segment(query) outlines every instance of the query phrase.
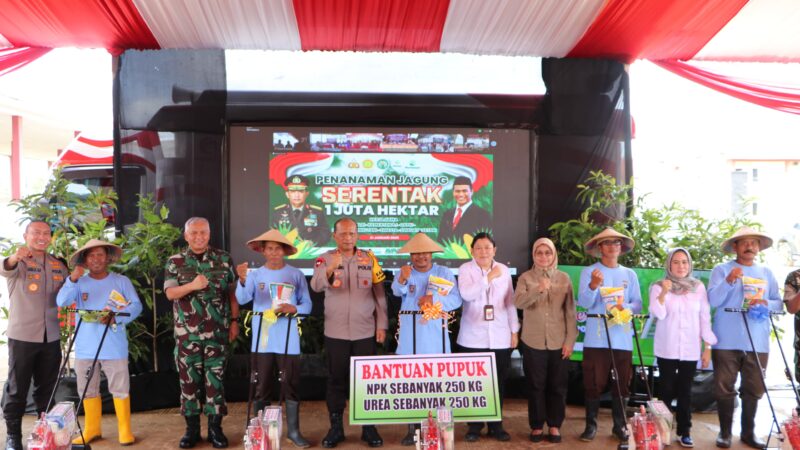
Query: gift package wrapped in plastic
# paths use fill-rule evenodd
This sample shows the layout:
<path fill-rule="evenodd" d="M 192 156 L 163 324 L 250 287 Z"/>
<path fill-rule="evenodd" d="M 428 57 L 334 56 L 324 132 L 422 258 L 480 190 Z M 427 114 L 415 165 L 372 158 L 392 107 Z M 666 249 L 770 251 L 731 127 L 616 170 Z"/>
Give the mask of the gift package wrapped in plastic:
<path fill-rule="evenodd" d="M 35 423 L 27 442 L 27 448 L 31 450 L 69 450 L 71 447 L 71 442 L 76 429 L 76 418 L 74 406 L 71 402 L 60 402 L 53 407 L 47 414 L 43 414 Z"/>
<path fill-rule="evenodd" d="M 448 408 L 438 408 L 436 418 L 444 450 L 454 450 L 454 424 L 452 414 L 452 410 Z"/>
<path fill-rule="evenodd" d="M 429 411 L 429 415 L 427 419 L 421 422 L 420 428 L 417 432 L 416 448 L 419 450 L 441 450 L 443 446 L 441 435 L 438 423 L 433 417 L 432 412 Z"/>
<path fill-rule="evenodd" d="M 281 408 L 278 406 L 269 406 L 257 412 L 257 416 L 251 420 L 246 430 L 244 440 L 245 450 L 280 450 L 281 446 L 282 424 L 282 419 Z"/>
<path fill-rule="evenodd" d="M 630 428 L 632 431 L 636 450 L 662 450 L 663 447 L 655 415 L 647 413 L 645 408 L 642 404 L 639 411 L 630 420 Z"/>
<path fill-rule="evenodd" d="M 672 441 L 672 437 L 671 435 L 673 423 L 673 414 L 664 402 L 656 399 L 654 399 L 647 402 L 647 411 L 652 414 L 656 422 L 662 443 L 665 445 L 669 445 Z"/>
<path fill-rule="evenodd" d="M 795 408 L 793 411 L 792 417 L 783 422 L 784 441 L 781 448 L 784 449 L 800 450 L 800 418 L 798 418 L 797 410 Z"/>

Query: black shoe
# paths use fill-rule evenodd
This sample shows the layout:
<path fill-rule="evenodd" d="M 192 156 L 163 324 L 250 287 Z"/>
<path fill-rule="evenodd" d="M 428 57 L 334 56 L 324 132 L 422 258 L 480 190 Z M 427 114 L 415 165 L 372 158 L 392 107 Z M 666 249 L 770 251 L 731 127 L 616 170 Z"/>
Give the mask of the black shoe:
<path fill-rule="evenodd" d="M 481 430 L 483 426 L 481 423 L 468 423 L 468 430 L 465 436 L 465 441 L 470 442 L 475 442 L 479 440 L 480 436 Z"/>
<path fill-rule="evenodd" d="M 504 430 L 502 426 L 502 422 L 491 422 L 487 432 L 487 437 L 494 437 L 498 441 L 505 442 L 510 440 L 510 435 Z"/>
<path fill-rule="evenodd" d="M 555 434 L 549 433 L 547 437 L 548 441 L 552 443 L 560 443 L 562 439 L 562 436 L 559 434 Z"/>
<path fill-rule="evenodd" d="M 620 442 L 626 442 L 628 441 L 627 430 L 623 428 L 616 427 L 612 427 L 612 435 L 616 437 Z"/>
<path fill-rule="evenodd" d="M 741 441 L 748 446 L 752 448 L 761 449 L 766 448 L 766 443 L 762 441 L 757 437 L 753 434 L 749 435 L 741 435 Z"/>
<path fill-rule="evenodd" d="M 722 433 L 718 433 L 715 443 L 718 448 L 730 448 L 731 446 L 731 435 L 723 435 Z"/>
<path fill-rule="evenodd" d="M 335 448 L 339 443 L 344 441 L 345 437 L 343 427 L 343 418 L 342 413 L 329 413 L 329 418 L 331 427 L 323 439 L 321 443 L 324 448 Z"/>
<path fill-rule="evenodd" d="M 229 444 L 227 438 L 224 434 L 221 425 L 223 415 L 208 415 L 208 436 L 207 440 L 211 443 L 214 448 L 227 448 Z"/>
<path fill-rule="evenodd" d="M 185 416 L 186 428 L 184 436 L 180 439 L 179 446 L 181 448 L 193 448 L 201 440 L 200 427 L 200 416 Z"/>
<path fill-rule="evenodd" d="M 685 448 L 692 448 L 694 447 L 694 443 L 690 435 L 689 434 L 685 434 L 681 436 L 680 435 L 679 441 L 681 446 Z"/>
<path fill-rule="evenodd" d="M 542 433 L 536 434 L 532 434 L 534 433 L 529 434 L 529 439 L 531 442 L 538 443 L 542 441 L 544 437 L 543 430 L 536 430 L 538 431 L 542 431 Z"/>
<path fill-rule="evenodd" d="M 419 429 L 419 425 L 409 424 L 407 433 L 400 442 L 400 445 L 405 446 L 411 446 L 415 445 L 416 440 L 415 439 L 416 434 L 416 430 Z"/>
<path fill-rule="evenodd" d="M 362 431 L 361 440 L 367 443 L 369 447 L 375 448 L 383 446 L 383 440 L 374 425 L 367 425 L 362 427 Z"/>

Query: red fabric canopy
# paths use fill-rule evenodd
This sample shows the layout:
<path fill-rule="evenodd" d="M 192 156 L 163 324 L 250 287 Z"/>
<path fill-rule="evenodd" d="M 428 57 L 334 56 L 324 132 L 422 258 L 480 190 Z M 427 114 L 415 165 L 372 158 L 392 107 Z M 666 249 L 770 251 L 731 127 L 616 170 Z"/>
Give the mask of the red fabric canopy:
<path fill-rule="evenodd" d="M 796 87 L 776 86 L 756 81 L 746 80 L 714 73 L 679 61 L 653 61 L 657 65 L 690 80 L 731 96 L 762 106 L 795 114 L 800 114 L 800 88 Z"/>
<path fill-rule="evenodd" d="M 638 55 L 646 55 L 650 59 L 690 59 L 722 29 L 741 9 L 748 0 L 668 0 L 615 0 L 608 2 L 587 31 L 567 56 L 577 58 L 605 57 L 630 62 L 636 59 Z"/>
<path fill-rule="evenodd" d="M 39 58 L 51 50 L 47 48 L 11 48 L 0 50 L 0 76 L 1 76 L 14 71 Z"/>
<path fill-rule="evenodd" d="M 114 53 L 120 52 L 127 48 L 148 49 L 158 49 L 159 45 L 140 15 L 132 0 L 84 0 L 76 1 L 54 0 L 13 0 L 0 3 L 0 33 L 14 46 L 64 47 L 103 47 Z"/>
<path fill-rule="evenodd" d="M 292 0 L 303 50 L 371 51 L 438 52 L 450 0 L 327 0 L 323 2 L 315 0 Z"/>

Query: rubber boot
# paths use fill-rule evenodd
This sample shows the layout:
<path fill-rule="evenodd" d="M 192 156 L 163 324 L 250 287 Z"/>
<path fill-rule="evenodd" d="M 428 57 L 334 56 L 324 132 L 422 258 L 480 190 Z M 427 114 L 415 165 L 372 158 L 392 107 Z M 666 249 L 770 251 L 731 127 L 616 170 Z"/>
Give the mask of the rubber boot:
<path fill-rule="evenodd" d="M 399 443 L 403 446 L 411 446 L 415 445 L 416 430 L 420 428 L 418 424 L 408 424 L 408 429 L 407 433 Z"/>
<path fill-rule="evenodd" d="M 83 440 L 80 435 L 71 442 L 74 444 L 78 444 L 89 443 L 94 440 L 101 437 L 102 401 L 100 397 L 95 397 L 91 398 L 85 398 L 83 401 L 84 414 L 85 422 L 83 430 Z"/>
<path fill-rule="evenodd" d="M 185 416 L 186 428 L 184 436 L 180 439 L 179 446 L 181 448 L 193 448 L 201 440 L 200 425 L 200 415 L 194 415 L 192 416 Z"/>
<path fill-rule="evenodd" d="M 326 448 L 333 448 L 345 440 L 343 425 L 343 417 L 341 412 L 336 413 L 329 413 L 330 428 L 326 435 L 322 441 L 322 446 Z"/>
<path fill-rule="evenodd" d="M 366 425 L 362 427 L 362 431 L 361 440 L 365 442 L 370 447 L 375 448 L 383 446 L 383 439 L 379 434 L 376 427 L 373 425 Z"/>
<path fill-rule="evenodd" d="M 579 440 L 586 442 L 592 441 L 595 438 L 597 430 L 597 419 L 600 403 L 600 401 L 596 399 L 590 400 L 587 399 L 585 404 L 586 414 L 586 423 L 584 432 L 580 435 Z"/>
<path fill-rule="evenodd" d="M 766 443 L 757 438 L 753 430 L 755 425 L 754 420 L 757 411 L 758 403 L 758 399 L 748 396 L 742 396 L 741 427 L 741 432 L 740 437 L 742 442 L 753 448 L 762 449 L 766 447 Z"/>
<path fill-rule="evenodd" d="M 286 406 L 287 438 L 296 446 L 302 448 L 310 447 L 310 443 L 302 436 L 299 430 L 299 401 L 286 400 Z"/>
<path fill-rule="evenodd" d="M 132 433 L 131 428 L 130 398 L 129 396 L 122 399 L 114 398 L 114 405 L 118 423 L 118 433 L 119 435 L 118 440 L 121 445 L 130 445 L 134 443 L 135 439 Z"/>
<path fill-rule="evenodd" d="M 211 443 L 214 448 L 228 448 L 228 439 L 224 434 L 221 426 L 223 415 L 208 415 L 208 436 L 207 440 Z"/>
<path fill-rule="evenodd" d="M 613 423 L 612 434 L 621 442 L 627 442 L 628 438 L 627 433 L 627 421 L 623 405 L 627 405 L 629 400 L 628 398 L 622 398 L 622 405 L 619 398 L 612 398 L 612 417 Z"/>
<path fill-rule="evenodd" d="M 716 441 L 716 446 L 720 448 L 731 448 L 732 426 L 733 415 L 735 404 L 735 398 L 728 398 L 726 399 L 718 399 L 717 403 L 720 431 L 717 436 Z"/>
<path fill-rule="evenodd" d="M 22 419 L 5 419 L 6 427 L 6 450 L 23 450 L 22 442 L 21 429 Z"/>

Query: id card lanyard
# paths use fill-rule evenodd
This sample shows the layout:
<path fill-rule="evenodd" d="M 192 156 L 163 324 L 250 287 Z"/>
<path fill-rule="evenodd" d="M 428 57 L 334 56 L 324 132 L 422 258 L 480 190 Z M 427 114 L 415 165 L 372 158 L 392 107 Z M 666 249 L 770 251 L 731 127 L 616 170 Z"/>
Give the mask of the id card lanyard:
<path fill-rule="evenodd" d="M 486 290 L 486 303 L 484 307 L 484 321 L 494 321 L 494 308 L 490 301 L 492 293 L 492 288 L 491 281 L 488 281 L 488 276 L 487 278 L 488 286 Z M 494 266 L 494 261 L 492 261 L 490 268 L 486 275 L 493 270 Z M 484 269 L 480 269 L 482 273 Z"/>

